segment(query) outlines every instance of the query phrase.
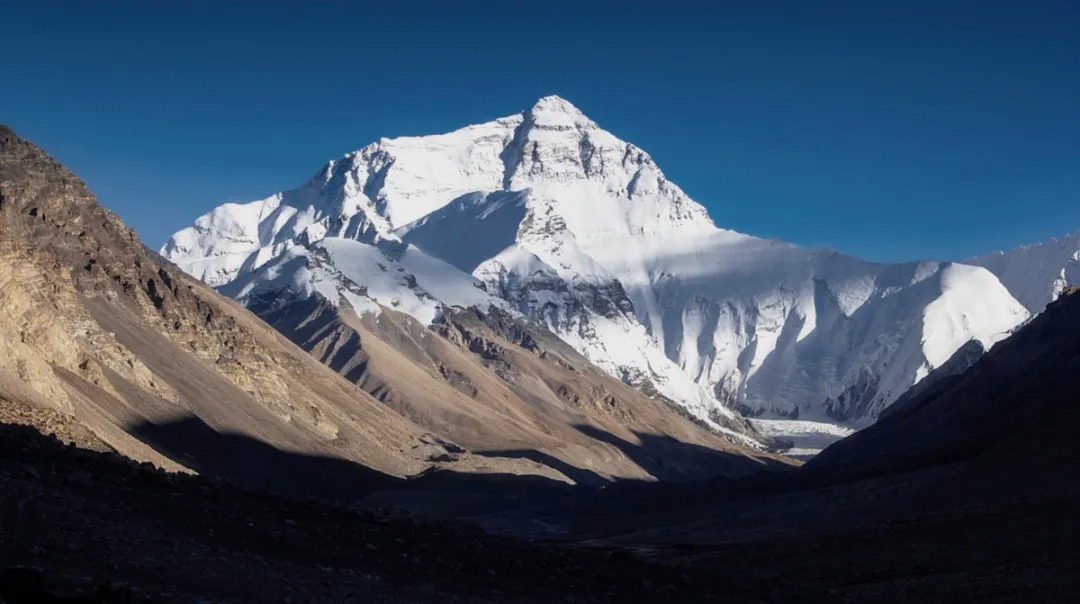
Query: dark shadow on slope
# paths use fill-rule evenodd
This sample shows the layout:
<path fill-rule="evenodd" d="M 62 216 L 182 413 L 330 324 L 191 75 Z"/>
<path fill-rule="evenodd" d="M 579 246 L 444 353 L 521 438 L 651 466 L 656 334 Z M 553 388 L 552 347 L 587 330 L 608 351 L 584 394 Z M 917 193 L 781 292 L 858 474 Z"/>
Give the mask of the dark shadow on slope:
<path fill-rule="evenodd" d="M 599 522 L 608 533 L 629 532 L 648 524 L 667 526 L 640 539 L 668 539 L 679 526 L 680 540 L 752 540 L 767 535 L 786 536 L 846 528 L 864 523 L 904 521 L 932 514 L 964 515 L 967 510 L 1019 505 L 1074 505 L 1080 489 L 1075 477 L 1080 469 L 1080 456 L 1075 428 L 1080 422 L 1080 296 L 1056 302 L 1018 332 L 986 353 L 967 372 L 938 381 L 877 423 L 833 445 L 795 473 L 766 472 L 740 478 L 722 478 L 706 483 L 668 485 L 661 489 L 627 485 L 605 490 L 579 514 L 587 528 L 596 532 Z M 1062 533 L 1075 534 L 1075 523 L 1059 526 Z M 621 521 L 612 510 L 624 512 Z"/>
<path fill-rule="evenodd" d="M 484 261 L 495 256 L 509 246 L 514 245 L 519 226 L 528 212 L 525 206 L 527 191 L 504 191 L 486 192 L 476 191 L 463 194 L 436 211 L 405 227 L 406 231 L 401 234 L 404 243 L 414 245 L 428 254 L 469 274 Z"/>
<path fill-rule="evenodd" d="M 457 471 L 450 467 L 432 470 L 407 481 L 404 488 L 385 490 L 364 499 L 364 505 L 404 509 L 424 517 L 447 520 L 467 520 L 493 532 L 512 534 L 526 534 L 538 515 L 551 508 L 570 509 L 581 495 L 596 490 L 535 475 L 520 475 L 501 473 L 476 473 Z"/>
<path fill-rule="evenodd" d="M 452 463 L 408 479 L 391 476 L 346 459 L 284 451 L 250 436 L 216 431 L 198 417 L 192 416 L 162 424 L 145 422 L 129 427 L 129 432 L 162 454 L 206 476 L 222 478 L 245 488 L 296 498 L 313 498 L 348 505 L 401 507 L 425 516 L 448 518 L 476 518 L 480 515 L 547 508 L 571 508 L 617 482 L 620 492 L 635 492 L 639 489 L 662 490 L 652 482 L 630 479 L 612 481 L 590 470 L 579 468 L 545 453 L 531 450 L 487 451 L 475 455 L 533 460 L 563 473 L 578 484 L 572 485 L 536 475 L 481 474 L 456 471 Z M 735 455 L 681 442 L 669 437 L 640 434 L 641 444 L 634 444 L 587 425 L 583 432 L 619 448 L 629 458 L 661 481 L 687 481 L 703 475 L 702 464 L 712 464 L 716 475 L 740 476 L 761 471 L 761 463 Z"/>
<path fill-rule="evenodd" d="M 476 454 L 488 457 L 494 457 L 524 459 L 555 469 L 572 480 L 578 485 L 585 486 L 596 486 L 610 483 L 608 479 L 593 471 L 574 466 L 547 453 L 531 449 L 519 449 L 515 450 L 505 450 L 476 452 Z"/>
<path fill-rule="evenodd" d="M 750 583 L 738 572 L 728 573 L 739 580 L 716 579 L 715 572 L 648 563 L 623 552 L 558 548 L 487 536 L 473 527 L 433 522 L 390 514 L 356 513 L 336 507 L 279 498 L 194 476 L 167 474 L 113 453 L 96 453 L 69 446 L 32 428 L 0 422 L 0 569 L 43 569 L 44 581 L 12 594 L 11 574 L 0 577 L 0 598 L 7 602 L 43 602 L 52 593 L 73 597 L 72 602 L 130 602 L 132 587 L 139 602 L 175 601 L 418 602 L 440 601 L 543 602 L 711 601 L 718 592 L 728 600 L 736 587 L 746 596 L 733 601 L 758 601 L 773 588 L 774 580 Z M 118 597 L 100 598 L 99 584 Z M 800 596 L 808 592 L 807 586 L 797 586 Z"/>
<path fill-rule="evenodd" d="M 367 370 L 367 355 L 362 349 L 362 343 L 358 333 L 341 322 L 338 317 L 338 310 L 320 296 L 303 298 L 280 291 L 275 291 L 247 301 L 247 307 L 264 321 L 290 340 L 353 383 L 360 381 Z M 315 345 L 327 338 L 329 343 L 316 352 Z"/>
<path fill-rule="evenodd" d="M 787 518 L 792 500 L 763 501 L 757 498 L 772 491 L 788 492 L 802 490 L 784 478 L 799 478 L 800 472 L 758 472 L 721 478 L 711 486 L 693 482 L 659 483 L 625 479 L 604 488 L 593 486 L 602 481 L 598 475 L 574 475 L 583 482 L 574 486 L 532 475 L 472 474 L 454 471 L 452 465 L 409 479 L 396 478 L 341 458 L 287 452 L 249 436 L 217 432 L 196 416 L 161 424 L 141 423 L 128 430 L 162 454 L 195 470 L 205 477 L 220 477 L 238 486 L 297 499 L 318 499 L 340 504 L 402 508 L 425 517 L 453 520 L 472 520 L 493 531 L 548 539 L 608 529 L 618 531 L 637 525 L 638 520 L 656 522 L 665 518 L 686 520 L 696 516 L 687 505 L 709 518 L 716 512 L 708 507 L 726 499 L 737 503 L 732 517 L 746 523 L 786 531 L 775 518 Z M 654 464 L 654 454 L 681 455 L 682 461 L 695 446 L 646 436 L 638 446 L 601 431 L 598 436 L 617 446 L 638 463 L 649 465 L 660 475 L 680 475 L 669 462 Z M 544 456 L 521 451 L 487 454 L 523 457 L 553 464 L 560 462 Z M 732 455 L 708 451 L 706 455 L 730 471 Z M 814 508 L 830 510 L 831 495 L 821 493 Z M 544 525 L 559 527 L 555 533 L 545 533 Z M 787 519 L 801 526 L 808 518 Z M 720 483 L 728 486 L 719 492 L 714 490 Z M 747 517 L 745 509 L 759 510 Z M 674 446 L 680 447 L 681 453 L 671 453 Z M 831 516 L 822 522 L 832 527 Z"/>
<path fill-rule="evenodd" d="M 284 451 L 250 436 L 216 431 L 198 417 L 190 416 L 169 423 L 157 424 L 145 422 L 129 427 L 129 432 L 163 455 L 207 477 L 217 477 L 246 488 L 298 499 L 316 499 L 350 505 L 356 504 L 385 505 L 404 507 L 420 514 L 443 517 L 462 517 L 496 509 L 534 505 L 553 492 L 569 492 L 571 486 L 540 476 L 498 473 L 476 474 L 454 471 L 452 464 L 408 479 L 391 476 L 346 459 Z"/>
<path fill-rule="evenodd" d="M 591 438 L 614 446 L 633 462 L 658 480 L 686 482 L 711 477 L 735 477 L 757 473 L 767 469 L 781 469 L 787 467 L 779 463 L 771 463 L 761 459 L 753 459 L 736 453 L 726 452 L 695 444 L 683 442 L 669 435 L 634 431 L 640 445 L 630 442 L 594 426 L 579 424 L 574 427 L 580 432 Z"/>
<path fill-rule="evenodd" d="M 790 467 L 783 464 L 757 460 L 737 454 L 681 441 L 668 435 L 634 432 L 641 444 L 630 442 L 595 426 L 579 424 L 574 426 L 578 431 L 592 439 L 614 446 L 629 460 L 660 482 L 698 482 L 719 477 L 741 477 L 772 469 L 779 470 Z M 591 470 L 574 466 L 547 453 L 531 449 L 518 449 L 476 452 L 483 456 L 527 459 L 554 469 L 564 474 L 581 487 L 605 486 L 617 483 L 652 484 L 649 480 L 608 478 Z"/>
<path fill-rule="evenodd" d="M 246 435 L 218 432 L 197 417 L 190 416 L 169 423 L 157 424 L 145 422 L 129 427 L 128 431 L 160 453 L 206 476 L 223 478 L 240 486 L 297 498 L 312 498 L 345 502 L 355 501 L 372 492 L 405 484 L 403 480 L 344 459 L 288 452 Z"/>

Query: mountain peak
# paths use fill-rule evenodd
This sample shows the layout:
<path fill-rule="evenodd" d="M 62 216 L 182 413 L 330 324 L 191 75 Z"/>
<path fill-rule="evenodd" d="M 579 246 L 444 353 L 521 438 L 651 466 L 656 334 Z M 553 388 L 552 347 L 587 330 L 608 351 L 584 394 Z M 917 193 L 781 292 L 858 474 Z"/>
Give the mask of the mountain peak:
<path fill-rule="evenodd" d="M 0 124 L 0 147 L 5 148 L 12 147 L 32 145 L 32 144 L 22 138 L 12 129 L 4 124 Z"/>
<path fill-rule="evenodd" d="M 223 285 L 243 274 L 275 286 L 298 272 L 285 268 L 287 251 L 332 237 L 382 245 L 410 263 L 407 254 L 426 254 L 433 262 L 410 272 L 436 302 L 415 296 L 382 271 L 357 277 L 369 292 L 426 324 L 438 305 L 464 306 L 437 292 L 453 283 L 467 300 L 489 295 L 552 330 L 597 365 L 631 383 L 645 384 L 722 429 L 734 415 L 726 405 L 738 404 L 756 412 L 797 413 L 852 419 L 871 418 L 972 338 L 987 346 L 1029 315 L 987 271 L 936 264 L 876 265 L 837 254 L 813 254 L 794 246 L 719 230 L 704 208 L 672 183 L 644 151 L 600 128 L 564 98 L 549 95 L 515 115 L 437 135 L 391 139 L 352 159 L 340 175 L 245 206 L 224 206 L 171 238 L 162 253 L 204 280 Z M 390 264 L 353 250 L 329 261 L 341 270 Z M 446 265 L 460 270 L 460 284 L 444 275 Z M 939 272 L 938 286 L 916 284 Z M 823 354 L 838 370 L 820 369 Z M 892 295 L 897 288 L 912 287 L 902 298 Z M 889 313 L 890 320 L 876 322 L 877 313 Z"/>
<path fill-rule="evenodd" d="M 566 130 L 592 130 L 599 127 L 570 102 L 558 96 L 553 95 L 540 98 L 531 108 L 524 112 L 526 120 L 533 125 L 543 129 Z"/>
<path fill-rule="evenodd" d="M 583 115 L 581 111 L 569 101 L 556 95 L 551 95 L 540 98 L 529 111 L 533 114 L 544 113 L 560 113 L 581 116 Z"/>

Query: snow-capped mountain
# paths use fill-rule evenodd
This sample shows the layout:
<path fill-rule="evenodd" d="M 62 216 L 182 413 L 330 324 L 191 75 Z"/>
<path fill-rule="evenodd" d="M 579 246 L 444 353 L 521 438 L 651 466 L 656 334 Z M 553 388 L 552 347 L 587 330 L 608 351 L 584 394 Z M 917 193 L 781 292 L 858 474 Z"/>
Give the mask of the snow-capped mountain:
<path fill-rule="evenodd" d="M 384 139 L 328 164 L 303 187 L 246 204 L 226 204 L 199 218 L 194 225 L 176 233 L 162 248 L 162 254 L 196 276 L 238 298 L 282 288 L 349 302 L 359 313 L 394 306 L 425 322 L 437 321 L 441 305 L 499 305 L 545 325 L 598 366 L 628 382 L 676 400 L 699 417 L 723 426 L 735 417 L 730 410 L 804 418 L 870 419 L 971 339 L 989 347 L 1030 315 L 985 268 L 945 262 L 876 264 L 827 250 L 810 250 L 717 228 L 705 209 L 666 178 L 647 153 L 605 131 L 562 98 L 548 96 L 520 114 L 436 136 Z"/>
<path fill-rule="evenodd" d="M 1022 246 L 1005 251 L 1000 251 L 969 259 L 964 262 L 984 267 L 994 273 L 1016 299 L 1023 303 L 1030 313 L 1038 314 L 1060 296 L 1066 285 L 1080 285 L 1080 230 L 1073 234 L 1035 244 Z"/>

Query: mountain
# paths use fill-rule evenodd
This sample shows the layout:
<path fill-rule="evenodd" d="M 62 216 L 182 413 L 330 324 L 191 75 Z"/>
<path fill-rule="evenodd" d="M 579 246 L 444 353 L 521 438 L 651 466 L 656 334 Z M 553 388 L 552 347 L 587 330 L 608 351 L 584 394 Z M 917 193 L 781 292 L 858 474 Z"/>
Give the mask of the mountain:
<path fill-rule="evenodd" d="M 300 348 L 242 306 L 187 275 L 141 244 L 134 232 L 98 203 L 84 183 L 35 145 L 0 127 L 0 363 L 0 414 L 26 415 L 18 409 L 49 409 L 81 425 L 89 439 L 132 458 L 174 470 L 229 477 L 247 485 L 288 494 L 353 500 L 379 489 L 406 488 L 400 479 L 442 470 L 452 474 L 530 474 L 558 481 L 675 478 L 756 471 L 781 462 L 774 456 L 734 444 L 679 414 L 677 408 L 649 398 L 552 345 L 544 346 L 489 315 L 446 318 L 447 350 L 440 365 L 413 360 L 403 338 L 384 345 L 392 352 L 369 364 L 368 379 L 383 379 L 398 391 L 376 398 Z M 469 414 L 454 414 L 453 389 L 479 388 L 497 398 L 485 415 L 474 403 Z M 345 345 L 380 328 L 356 322 L 354 332 L 343 327 L 333 335 Z M 479 383 L 497 371 L 516 384 L 498 390 Z M 494 370 L 460 350 L 481 345 Z M 408 336 L 421 340 L 430 335 L 410 318 Z M 421 425 L 420 421 L 468 442 L 467 448 Z M 326 317 L 327 309 L 311 307 L 308 318 Z M 454 380 L 433 379 L 440 371 L 453 372 Z M 453 423 L 455 430 L 442 430 L 440 423 Z M 544 354 L 551 362 L 534 368 Z M 51 422 L 33 424 L 47 430 Z M 513 395 L 528 390 L 530 398 Z"/>
<path fill-rule="evenodd" d="M 849 477 L 884 476 L 894 484 L 921 485 L 907 511 L 1009 509 L 996 523 L 1018 527 L 1018 541 L 1031 541 L 1029 526 L 1044 522 L 1043 515 L 1074 509 L 1080 493 L 1073 478 L 1080 469 L 1076 443 L 1080 414 L 1080 295 L 1071 292 L 1059 298 L 1008 339 L 985 354 L 967 372 L 942 379 L 870 427 L 830 446 L 805 466 L 807 472 Z M 1051 530 L 1037 549 L 1064 553 L 1077 534 L 1068 519 L 1046 520 Z"/>
<path fill-rule="evenodd" d="M 1067 599 L 1076 592 L 1080 559 L 1074 549 L 1079 534 L 1074 517 L 1080 495 L 1080 448 L 1076 447 L 1080 414 L 1080 293 L 1064 295 L 961 373 L 942 376 L 883 413 L 877 422 L 828 447 L 793 473 L 668 486 L 664 489 L 627 485 L 633 492 L 603 492 L 597 501 L 549 518 L 584 530 L 591 543 L 686 553 L 681 563 L 711 568 L 766 567 L 789 555 L 791 562 L 771 574 L 775 579 L 813 586 L 823 579 L 831 583 L 822 601 L 886 601 L 892 598 L 922 601 L 982 601 L 1027 602 L 1057 591 Z"/>
<path fill-rule="evenodd" d="M 1034 474 L 1042 472 L 1065 472 L 1077 466 L 1075 427 L 1080 421 L 1076 401 L 1080 383 L 1080 295 L 1072 294 L 1059 298 L 1010 338 L 980 357 L 966 372 L 940 379 L 871 426 L 825 449 L 808 467 L 880 468 L 884 466 L 907 469 L 959 460 L 980 460 L 981 465 L 996 465 L 999 477 L 1004 477 L 1006 466 L 1027 468 L 1014 476 L 1026 483 L 1034 481 Z"/>
<path fill-rule="evenodd" d="M 984 267 L 994 273 L 1014 297 L 1022 303 L 1031 314 L 1038 314 L 1051 302 L 1058 298 L 1067 285 L 1080 285 L 1080 230 L 1070 235 L 1060 238 L 1053 238 L 1043 242 L 988 254 L 966 260 L 967 263 Z"/>
<path fill-rule="evenodd" d="M 135 233 L 99 204 L 83 182 L 51 157 L 6 127 L 0 127 L 0 305 L 5 309 L 0 324 L 0 403 L 52 409 L 73 417 L 117 452 L 172 469 L 227 469 L 242 451 L 211 447 L 216 434 L 239 433 L 282 450 L 347 459 L 369 469 L 373 484 L 384 484 L 380 476 L 416 474 L 432 466 L 411 450 L 425 438 L 425 432 L 349 384 L 264 324 L 240 306 L 171 266 L 141 245 Z M 187 435 L 181 451 L 171 450 L 161 441 L 144 436 L 183 421 L 199 421 L 208 429 Z"/>
<path fill-rule="evenodd" d="M 988 348 L 1028 317 L 1028 313 L 986 269 L 948 262 L 875 264 L 828 250 L 811 250 L 718 228 L 702 207 L 666 178 L 647 153 L 601 129 L 565 99 L 547 96 L 520 114 L 434 136 L 385 139 L 329 163 L 302 187 L 250 203 L 221 205 L 171 237 L 160 252 L 188 272 L 234 295 L 286 286 L 307 296 L 316 290 L 333 305 L 344 299 L 362 313 L 394 306 L 426 324 L 436 321 L 444 307 L 494 305 L 546 326 L 596 365 L 626 382 L 675 401 L 716 428 L 740 432 L 732 408 L 749 414 L 867 421 L 972 339 Z M 310 278 L 290 269 L 314 263 L 333 267 L 353 284 L 331 277 Z"/>
<path fill-rule="evenodd" d="M 149 251 L 73 174 L 33 145 L 0 126 L 0 424 L 0 492 L 9 504 L 0 518 L 1 594 L 5 601 L 162 599 L 179 601 L 255 599 L 408 601 L 657 600 L 672 596 L 694 600 L 1010 601 L 1063 600 L 1076 593 L 1077 406 L 1080 294 L 1066 294 L 960 374 L 953 365 L 980 354 L 982 343 L 966 344 L 920 389 L 878 421 L 794 472 L 754 472 L 778 460 L 722 438 L 679 413 L 658 391 L 649 397 L 594 368 L 570 345 L 491 291 L 489 284 L 391 236 L 300 240 L 222 286 L 282 332 Z M 397 512 L 363 511 L 275 497 L 231 483 L 295 495 L 351 499 L 375 490 L 430 497 L 430 507 L 453 508 L 469 497 L 519 497 L 530 522 L 513 527 L 520 534 L 556 535 L 561 547 L 487 536 L 469 528 L 422 522 Z M 700 476 L 702 465 L 720 465 L 720 479 L 673 484 L 629 479 L 603 489 L 517 490 L 512 473 L 538 474 L 524 481 Z M 470 451 L 424 427 L 441 423 L 481 443 L 507 420 L 522 449 Z M 553 291 L 595 313 L 618 289 L 581 288 L 542 273 L 526 275 Z M 136 460 L 233 481 L 159 472 L 117 454 Z M 455 296 L 483 298 L 486 307 L 447 304 Z M 464 396 L 443 402 L 450 388 Z"/>

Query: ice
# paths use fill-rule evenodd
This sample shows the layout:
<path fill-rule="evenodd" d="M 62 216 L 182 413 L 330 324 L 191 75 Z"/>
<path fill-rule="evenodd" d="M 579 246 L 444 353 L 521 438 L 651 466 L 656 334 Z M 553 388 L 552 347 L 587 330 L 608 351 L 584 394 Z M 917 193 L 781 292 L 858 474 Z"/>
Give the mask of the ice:
<path fill-rule="evenodd" d="M 791 443 L 791 446 L 780 450 L 786 455 L 802 459 L 806 459 L 815 455 L 831 444 L 846 437 L 855 432 L 855 428 L 834 423 L 779 419 L 753 419 L 752 424 L 764 435 Z"/>

